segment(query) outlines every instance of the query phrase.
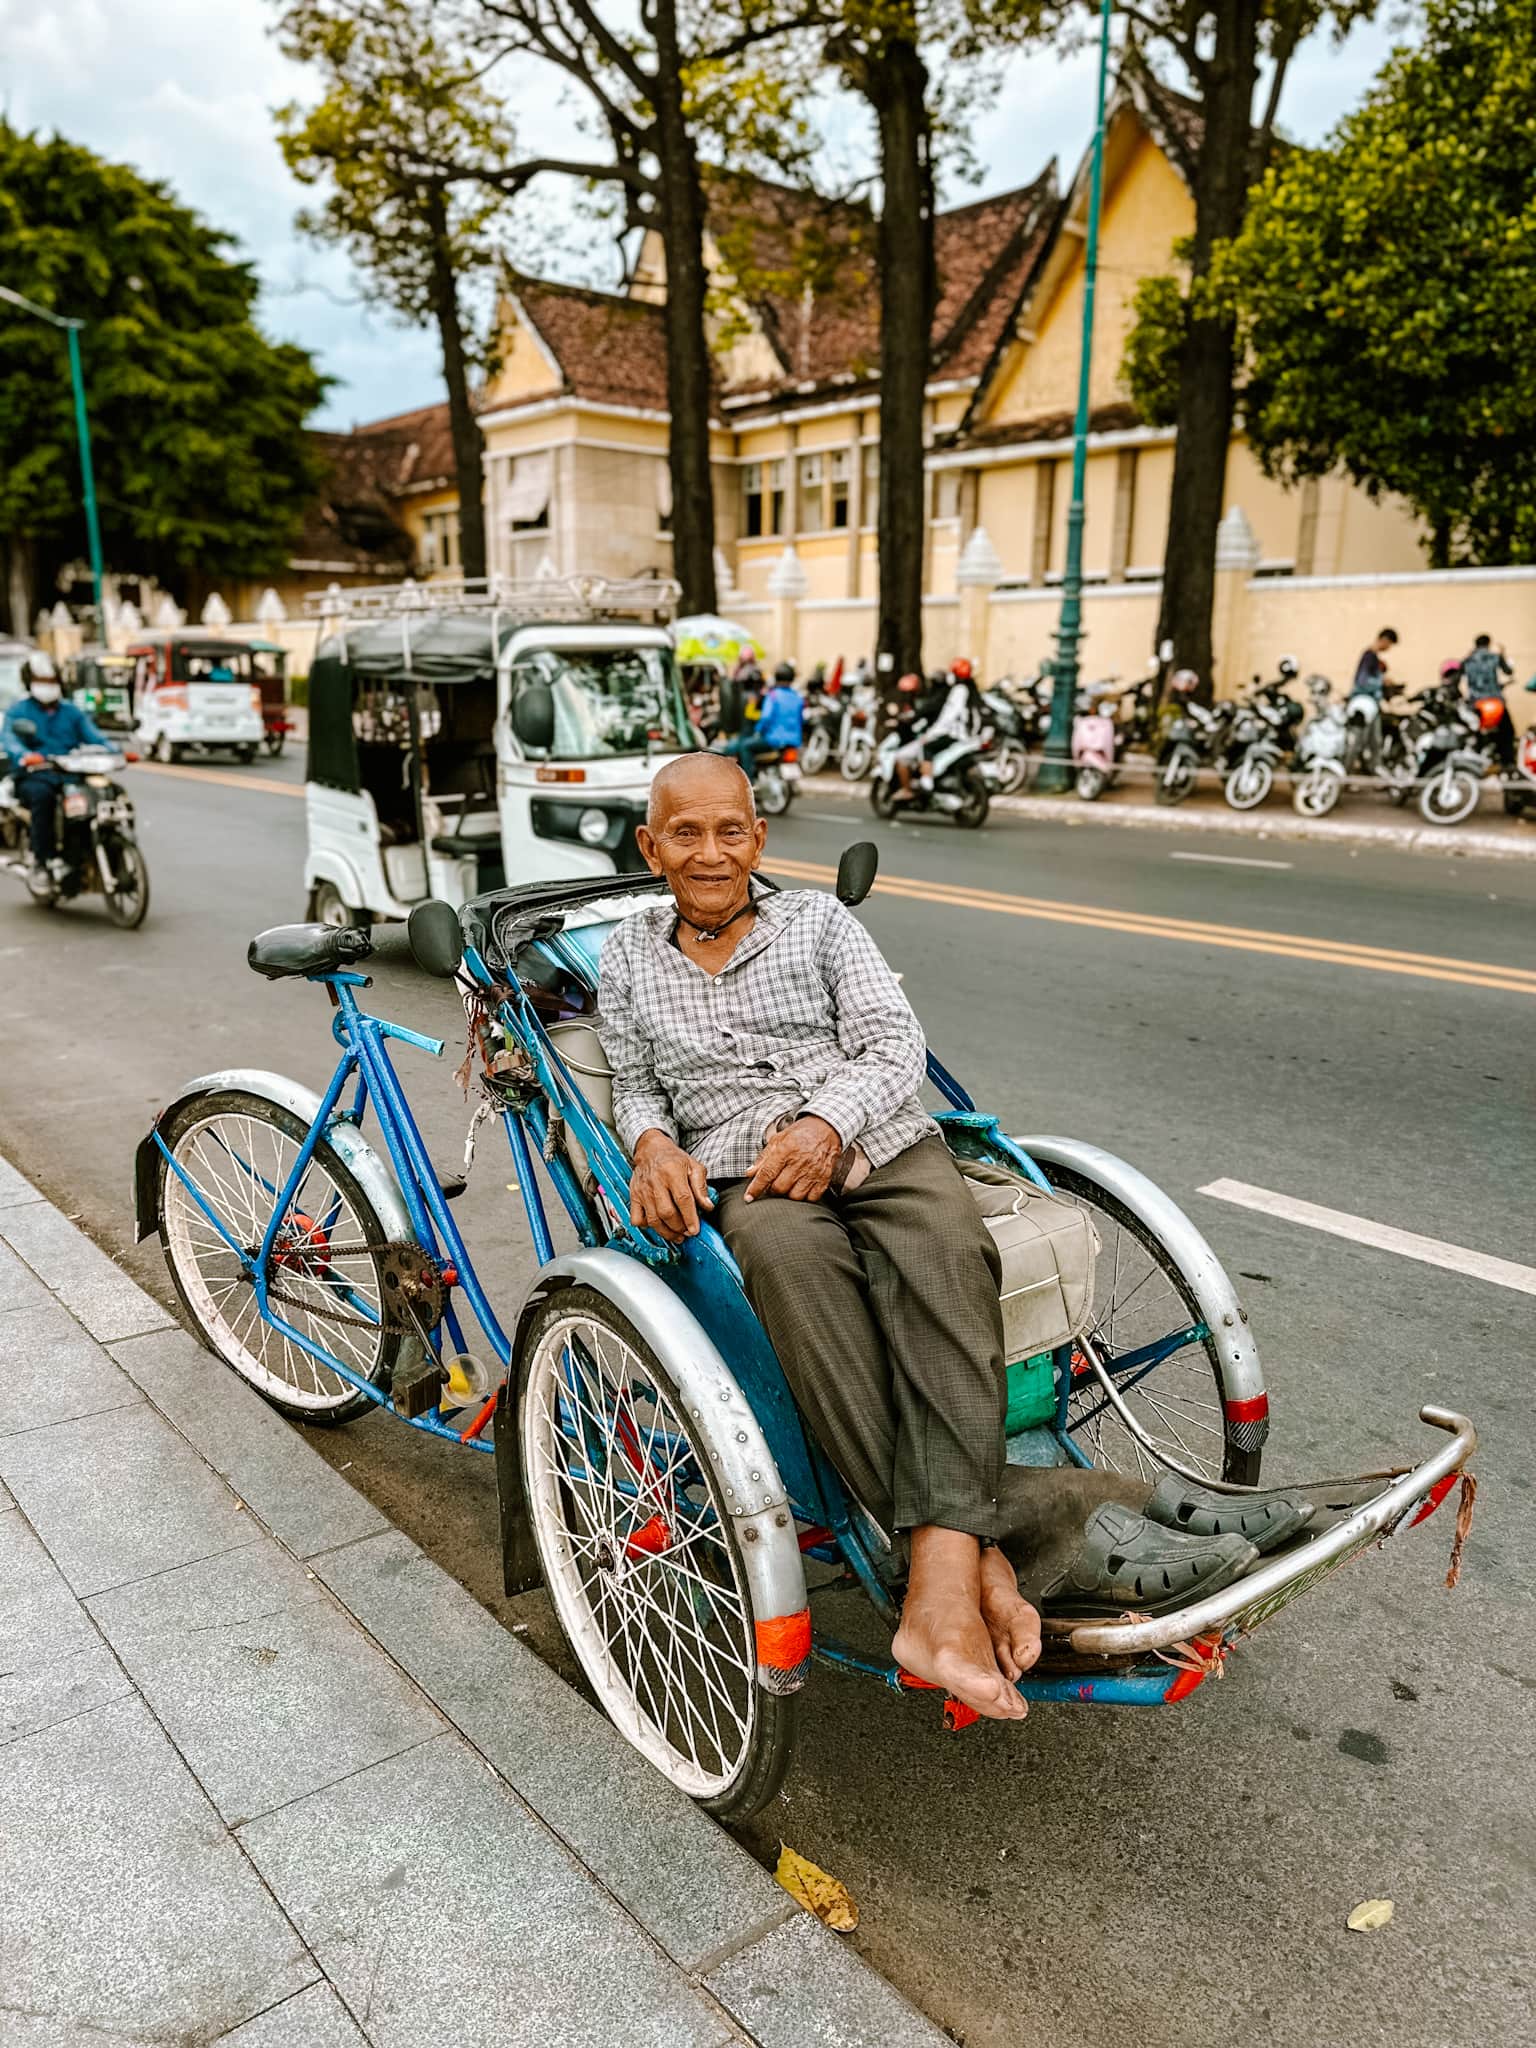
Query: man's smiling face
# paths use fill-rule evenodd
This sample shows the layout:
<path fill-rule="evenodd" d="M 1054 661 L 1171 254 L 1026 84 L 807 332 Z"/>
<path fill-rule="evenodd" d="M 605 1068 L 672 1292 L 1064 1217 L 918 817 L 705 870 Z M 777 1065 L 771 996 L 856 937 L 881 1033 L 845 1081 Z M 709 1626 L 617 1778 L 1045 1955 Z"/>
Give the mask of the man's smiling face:
<path fill-rule="evenodd" d="M 760 862 L 767 826 L 756 817 L 750 784 L 738 764 L 721 756 L 704 754 L 685 757 L 667 765 L 656 777 L 648 822 L 637 831 L 638 848 L 652 871 L 665 877 L 683 919 L 698 928 L 713 929 L 742 908 L 748 900 L 750 877 Z"/>

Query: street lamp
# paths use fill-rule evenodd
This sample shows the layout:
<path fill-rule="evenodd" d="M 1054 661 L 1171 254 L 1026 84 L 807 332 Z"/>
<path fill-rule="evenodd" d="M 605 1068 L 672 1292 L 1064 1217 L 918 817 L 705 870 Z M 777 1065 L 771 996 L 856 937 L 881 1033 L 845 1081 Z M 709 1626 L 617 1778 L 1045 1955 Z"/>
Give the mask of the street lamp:
<path fill-rule="evenodd" d="M 1071 732 L 1079 672 L 1078 650 L 1082 629 L 1082 554 L 1086 457 L 1090 410 L 1090 379 L 1105 129 L 1105 114 L 1113 0 L 1102 0 L 1095 126 L 1092 147 L 1084 264 L 1084 291 L 1078 389 L 1074 430 L 1071 497 L 1068 514 L 1062 602 L 1057 631 L 1057 652 L 1050 664 L 1053 676 L 1050 725 L 1036 786 L 1043 791 L 1065 790 L 1071 781 Z"/>
<path fill-rule="evenodd" d="M 20 308 L 66 333 L 81 465 L 84 502 L 96 614 L 100 633 L 105 639 L 106 627 L 103 594 L 103 567 L 93 468 L 78 334 L 86 323 L 78 319 L 63 317 L 0 284 L 0 299 Z"/>

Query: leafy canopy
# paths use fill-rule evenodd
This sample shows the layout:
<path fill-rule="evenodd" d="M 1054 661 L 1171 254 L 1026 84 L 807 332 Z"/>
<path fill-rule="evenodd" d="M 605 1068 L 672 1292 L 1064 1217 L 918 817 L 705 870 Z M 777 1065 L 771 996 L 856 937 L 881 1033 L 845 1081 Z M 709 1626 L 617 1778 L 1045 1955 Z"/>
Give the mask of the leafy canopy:
<path fill-rule="evenodd" d="M 1264 183 L 1242 237 L 1222 256 L 1215 281 L 1236 312 L 1248 370 L 1243 403 L 1250 438 L 1269 472 L 1289 480 L 1341 467 L 1368 491 L 1401 493 L 1426 520 L 1436 564 L 1536 561 L 1536 353 L 1530 341 L 1536 330 L 1536 11 L 1527 0 L 1429 0 L 1422 46 L 1396 52 L 1362 107 L 1343 121 L 1327 149 L 1293 157 Z"/>
<path fill-rule="evenodd" d="M 60 138 L 41 139 L 0 121 L 0 244 L 5 250 L 4 283 L 41 304 L 88 323 L 80 338 L 105 553 L 111 562 L 169 578 L 189 566 L 209 576 L 270 573 L 282 566 L 317 482 L 303 424 L 327 384 L 303 349 L 267 341 L 254 322 L 258 285 L 250 266 L 231 257 L 232 240 L 177 203 L 166 188 Z M 47 568 L 86 553 L 78 452 L 64 334 L 0 301 L 0 535 L 35 540 Z"/>

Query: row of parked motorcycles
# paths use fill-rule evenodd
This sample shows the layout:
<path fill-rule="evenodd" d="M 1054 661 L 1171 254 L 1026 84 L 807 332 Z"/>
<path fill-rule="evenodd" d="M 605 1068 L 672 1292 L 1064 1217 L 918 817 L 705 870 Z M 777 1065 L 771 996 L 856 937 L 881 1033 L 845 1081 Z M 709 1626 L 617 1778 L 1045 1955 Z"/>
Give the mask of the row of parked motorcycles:
<path fill-rule="evenodd" d="M 1202 770 L 1215 772 L 1231 808 L 1250 811 L 1267 801 L 1280 775 L 1289 774 L 1293 807 L 1304 818 L 1327 817 L 1351 788 L 1376 789 L 1400 807 L 1415 797 L 1425 822 L 1443 827 L 1460 823 L 1476 810 L 1485 778 L 1499 775 L 1506 811 L 1515 816 L 1536 805 L 1536 728 L 1516 744 L 1510 714 L 1501 694 L 1467 699 L 1459 666 L 1448 662 L 1435 683 L 1412 695 L 1389 683 L 1382 695 L 1359 689 L 1337 699 L 1326 676 L 1312 675 L 1303 684 L 1311 709 L 1293 692 L 1299 675 L 1294 661 L 1283 659 L 1274 680 L 1257 679 L 1239 698 L 1205 706 L 1198 699 L 1192 674 L 1173 678 L 1168 689 L 1170 712 L 1162 727 L 1155 763 L 1155 794 L 1164 803 L 1178 803 L 1192 791 Z"/>

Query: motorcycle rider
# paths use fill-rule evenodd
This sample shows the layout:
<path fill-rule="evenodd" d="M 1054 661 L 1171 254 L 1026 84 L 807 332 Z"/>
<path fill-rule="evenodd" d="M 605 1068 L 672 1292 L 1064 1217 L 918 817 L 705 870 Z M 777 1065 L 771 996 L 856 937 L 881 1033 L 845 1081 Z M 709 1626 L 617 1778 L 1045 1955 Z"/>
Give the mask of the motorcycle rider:
<path fill-rule="evenodd" d="M 21 671 L 26 693 L 10 706 L 0 726 L 0 750 L 8 770 L 16 776 L 16 795 L 29 811 L 33 877 L 46 880 L 56 849 L 56 818 L 59 795 L 69 778 L 61 771 L 49 765 L 50 759 L 86 745 L 106 747 L 108 743 L 85 711 L 64 699 L 57 669 L 50 655 L 40 651 L 30 654 Z"/>
<path fill-rule="evenodd" d="M 947 672 L 936 672 L 928 692 L 915 705 L 914 738 L 903 745 L 893 761 L 899 787 L 893 796 L 896 802 L 912 801 L 912 774 L 914 765 L 920 765 L 925 782 L 931 777 L 933 759 L 943 741 L 970 737 L 980 723 L 980 697 L 970 660 L 960 656 Z M 904 677 L 898 685 L 899 690 L 918 683 L 917 677 Z"/>
<path fill-rule="evenodd" d="M 804 702 L 795 686 L 795 665 L 788 660 L 778 663 L 773 680 L 763 699 L 760 716 L 752 732 L 739 734 L 725 750 L 738 759 L 750 780 L 755 779 L 757 761 L 760 753 L 800 747 L 803 738 Z"/>

